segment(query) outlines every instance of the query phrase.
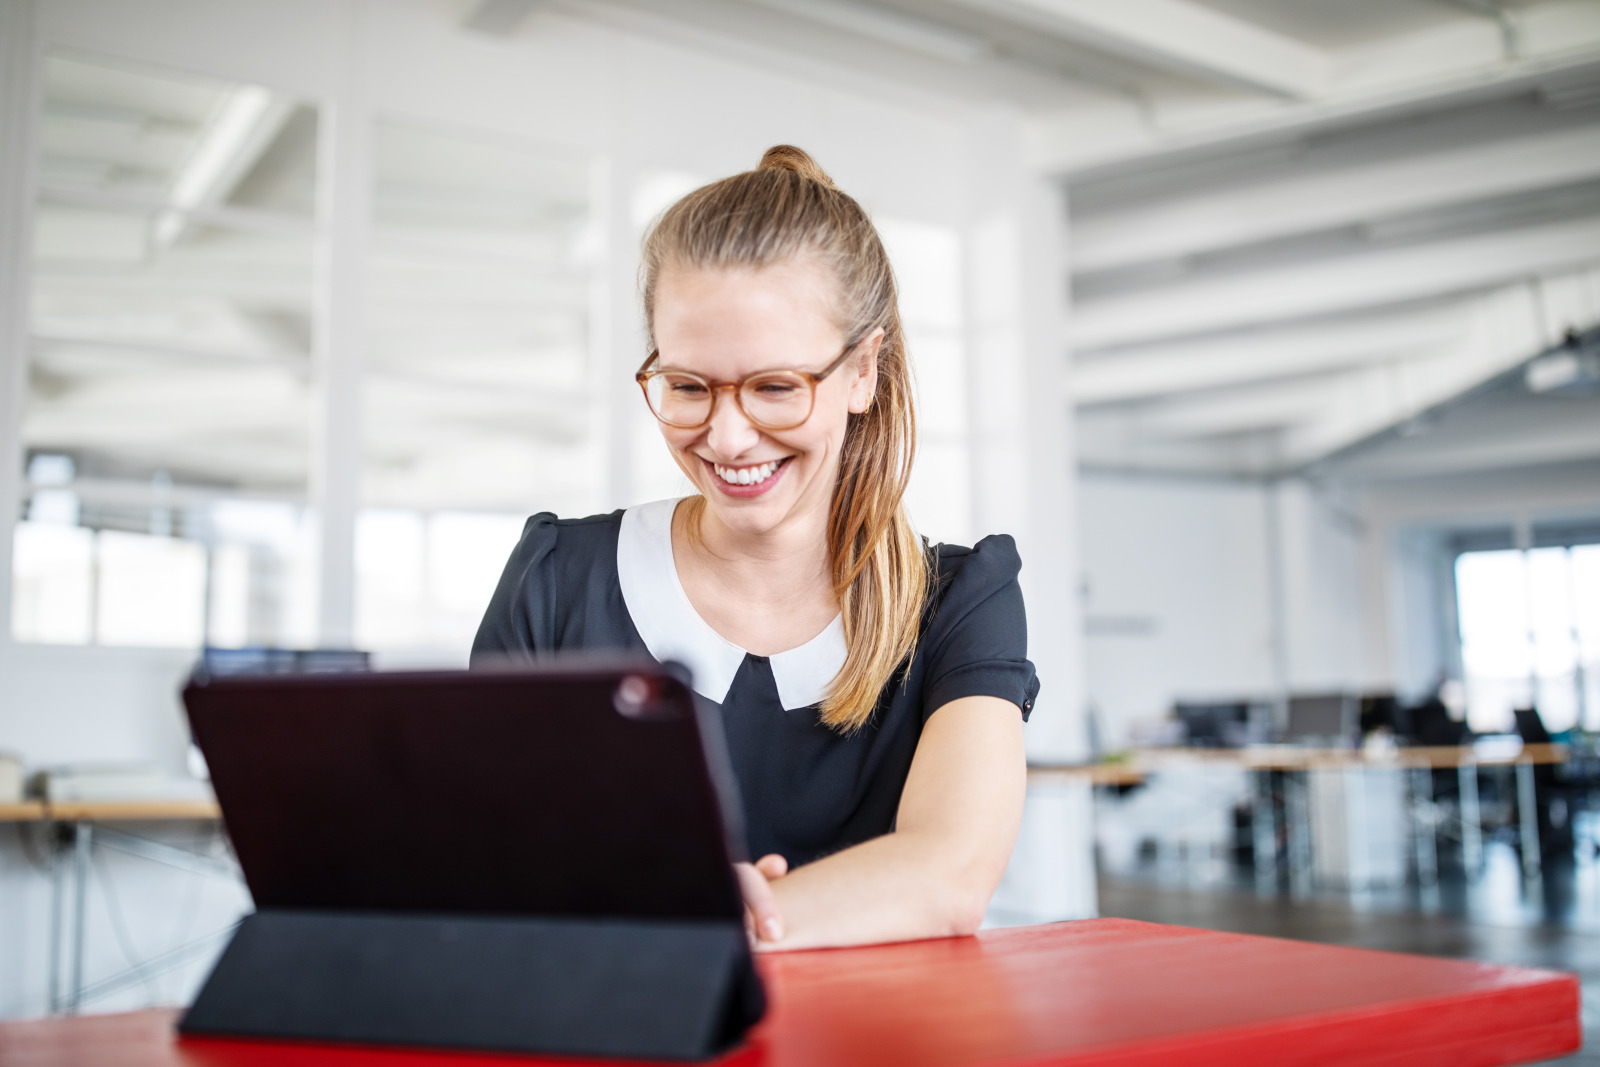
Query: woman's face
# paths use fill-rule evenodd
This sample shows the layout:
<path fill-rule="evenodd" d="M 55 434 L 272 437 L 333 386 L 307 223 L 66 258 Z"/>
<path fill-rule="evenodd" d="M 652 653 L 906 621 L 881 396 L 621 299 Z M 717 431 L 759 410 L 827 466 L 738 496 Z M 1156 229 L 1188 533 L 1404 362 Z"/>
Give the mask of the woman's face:
<path fill-rule="evenodd" d="M 802 425 L 783 431 L 763 430 L 748 421 L 731 390 L 717 390 L 711 421 L 697 430 L 683 430 L 660 424 L 667 445 L 678 465 L 704 496 L 715 518 L 734 533 L 767 534 L 806 516 L 827 515 L 849 415 L 867 410 L 876 382 L 876 357 L 882 331 L 859 343 L 853 356 L 817 385 L 812 413 Z M 820 373 L 837 357 L 847 341 L 831 315 L 832 283 L 820 266 L 804 258 L 754 270 L 667 269 L 658 280 L 653 324 L 660 367 L 688 371 L 715 382 L 734 381 L 764 370 L 789 369 Z"/>

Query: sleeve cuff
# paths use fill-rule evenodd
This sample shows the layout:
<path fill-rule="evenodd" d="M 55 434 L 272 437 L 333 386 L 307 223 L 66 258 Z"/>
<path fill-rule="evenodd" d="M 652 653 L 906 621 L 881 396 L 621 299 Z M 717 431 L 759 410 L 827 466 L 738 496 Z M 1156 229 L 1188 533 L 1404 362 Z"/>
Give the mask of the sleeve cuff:
<path fill-rule="evenodd" d="M 1039 684 L 1032 664 L 1025 660 L 998 660 L 966 664 L 942 676 L 927 688 L 923 712 L 924 722 L 938 709 L 955 700 L 969 696 L 992 696 L 1017 704 L 1026 722 L 1030 714 L 1039 689 Z"/>

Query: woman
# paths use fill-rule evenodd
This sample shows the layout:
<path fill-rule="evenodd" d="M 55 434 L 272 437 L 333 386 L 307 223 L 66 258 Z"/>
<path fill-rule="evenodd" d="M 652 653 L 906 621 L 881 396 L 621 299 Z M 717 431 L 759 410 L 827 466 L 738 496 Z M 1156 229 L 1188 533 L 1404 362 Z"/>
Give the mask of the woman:
<path fill-rule="evenodd" d="M 637 376 L 672 456 L 700 494 L 580 520 L 534 515 L 510 560 L 474 643 L 474 659 L 566 649 L 634 649 L 688 664 L 699 695 L 719 705 L 744 805 L 752 864 L 738 865 L 748 921 L 758 948 L 803 948 L 967 934 L 977 929 L 1018 833 L 1025 781 L 1022 727 L 1039 686 L 1028 660 L 1017 554 L 1009 536 L 987 537 L 971 549 L 921 543 L 900 505 L 915 445 L 911 377 L 888 258 L 866 214 L 800 150 L 781 145 L 767 152 L 758 169 L 708 185 L 670 207 L 644 242 L 643 307 L 653 352 Z"/>

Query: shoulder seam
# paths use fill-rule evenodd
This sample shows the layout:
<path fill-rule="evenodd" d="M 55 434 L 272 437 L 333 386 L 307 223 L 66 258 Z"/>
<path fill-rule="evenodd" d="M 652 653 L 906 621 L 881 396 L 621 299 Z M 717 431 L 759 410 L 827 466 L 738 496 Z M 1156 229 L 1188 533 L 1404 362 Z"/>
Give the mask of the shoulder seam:
<path fill-rule="evenodd" d="M 604 524 L 618 522 L 623 513 L 623 509 L 619 509 L 614 512 L 574 518 L 560 518 L 552 514 L 548 520 L 548 525 L 561 526 L 575 526 Z M 536 514 L 533 518 L 539 518 Z"/>

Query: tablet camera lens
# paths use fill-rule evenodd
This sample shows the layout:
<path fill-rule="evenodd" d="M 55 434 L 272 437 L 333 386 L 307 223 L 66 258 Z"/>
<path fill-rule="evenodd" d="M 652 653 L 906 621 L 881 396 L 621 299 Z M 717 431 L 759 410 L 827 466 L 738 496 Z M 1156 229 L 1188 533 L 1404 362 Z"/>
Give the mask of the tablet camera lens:
<path fill-rule="evenodd" d="M 653 704 L 654 689 L 649 680 L 638 675 L 627 675 L 622 678 L 617 687 L 614 700 L 617 710 L 626 717 L 638 718 L 648 714 Z"/>

